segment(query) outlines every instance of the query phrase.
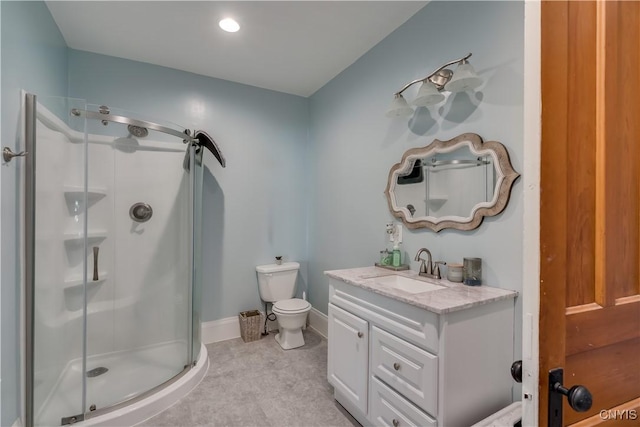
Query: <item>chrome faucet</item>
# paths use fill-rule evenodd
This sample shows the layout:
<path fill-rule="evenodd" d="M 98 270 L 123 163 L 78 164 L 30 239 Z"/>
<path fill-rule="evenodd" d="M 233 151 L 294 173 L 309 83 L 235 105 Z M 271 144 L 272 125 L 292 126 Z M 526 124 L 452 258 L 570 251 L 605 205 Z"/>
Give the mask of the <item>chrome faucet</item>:
<path fill-rule="evenodd" d="M 439 265 L 442 264 L 447 264 L 444 262 L 438 261 L 434 263 L 432 260 L 432 255 L 430 251 L 425 248 L 421 248 L 417 253 L 415 257 L 415 261 L 421 261 L 419 272 L 419 276 L 429 277 L 435 279 L 441 279 Z M 428 259 L 422 259 L 421 256 L 423 252 L 427 252 Z"/>
<path fill-rule="evenodd" d="M 430 276 L 432 273 L 432 256 L 429 250 L 425 248 L 421 248 L 417 253 L 415 257 L 415 261 L 422 261 L 420 267 L 419 271 L 419 275 L 423 276 Z M 426 252 L 428 256 L 428 260 L 425 260 L 420 257 L 423 252 Z M 427 264 L 424 262 L 427 261 Z"/>

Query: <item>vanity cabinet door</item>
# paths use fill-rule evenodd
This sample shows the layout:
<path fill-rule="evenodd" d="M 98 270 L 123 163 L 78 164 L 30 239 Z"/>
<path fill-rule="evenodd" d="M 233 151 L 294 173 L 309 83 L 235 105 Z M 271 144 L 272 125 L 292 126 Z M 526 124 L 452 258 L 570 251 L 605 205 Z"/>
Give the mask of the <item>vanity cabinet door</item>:
<path fill-rule="evenodd" d="M 328 316 L 328 380 L 338 392 L 351 402 L 354 406 L 365 414 L 367 413 L 368 365 L 368 357 L 369 335 L 368 322 L 329 303 Z"/>

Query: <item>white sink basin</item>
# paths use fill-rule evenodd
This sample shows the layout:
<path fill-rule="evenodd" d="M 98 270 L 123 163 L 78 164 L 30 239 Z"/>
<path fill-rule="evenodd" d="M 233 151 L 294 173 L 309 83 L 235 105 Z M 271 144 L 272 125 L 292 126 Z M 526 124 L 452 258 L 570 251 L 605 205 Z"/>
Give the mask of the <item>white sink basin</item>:
<path fill-rule="evenodd" d="M 375 282 L 389 287 L 398 289 L 409 293 L 416 294 L 445 288 L 444 286 L 432 284 L 427 282 L 398 275 L 391 275 L 383 277 L 375 278 Z"/>

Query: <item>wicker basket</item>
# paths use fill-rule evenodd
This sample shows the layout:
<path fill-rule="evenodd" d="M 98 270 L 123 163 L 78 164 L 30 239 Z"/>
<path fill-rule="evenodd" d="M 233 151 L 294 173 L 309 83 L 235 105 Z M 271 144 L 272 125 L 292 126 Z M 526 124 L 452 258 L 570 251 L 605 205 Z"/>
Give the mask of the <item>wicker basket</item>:
<path fill-rule="evenodd" d="M 261 335 L 260 331 L 264 321 L 263 315 L 257 310 L 251 310 L 249 311 L 240 312 L 238 316 L 239 318 L 241 337 L 244 342 L 252 342 L 260 339 Z"/>

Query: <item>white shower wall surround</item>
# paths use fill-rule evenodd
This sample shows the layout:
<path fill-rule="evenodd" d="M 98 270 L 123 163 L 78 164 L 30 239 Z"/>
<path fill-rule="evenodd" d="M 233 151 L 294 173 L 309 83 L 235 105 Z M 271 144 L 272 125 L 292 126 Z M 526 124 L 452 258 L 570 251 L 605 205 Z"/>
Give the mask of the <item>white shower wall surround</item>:
<path fill-rule="evenodd" d="M 84 133 L 71 128 L 43 105 L 37 104 L 37 136 L 35 294 L 35 364 L 34 417 L 36 425 L 59 425 L 61 418 L 82 413 L 83 371 L 103 366 L 112 371 L 87 380 L 86 408 L 93 404 L 100 408 L 111 406 L 156 386 L 178 374 L 187 363 L 187 347 L 190 316 L 188 310 L 190 267 L 189 262 L 176 262 L 188 255 L 191 244 L 189 178 L 182 166 L 186 147 L 176 138 L 172 143 L 154 140 L 154 134 L 140 140 L 88 134 L 85 144 Z M 128 210 L 136 202 L 149 203 L 153 209 L 152 219 L 144 223 L 133 222 Z M 86 367 L 82 366 L 84 325 L 84 265 L 87 270 L 86 285 Z M 73 101 L 57 100 L 51 110 L 72 108 Z M 98 247 L 98 280 L 94 280 L 93 247 Z M 87 163 L 87 216 L 84 212 L 85 155 Z M 126 355 L 133 360 L 122 362 L 116 359 Z M 86 254 L 84 247 L 85 231 L 88 242 Z M 123 125 L 109 123 L 110 130 Z"/>

